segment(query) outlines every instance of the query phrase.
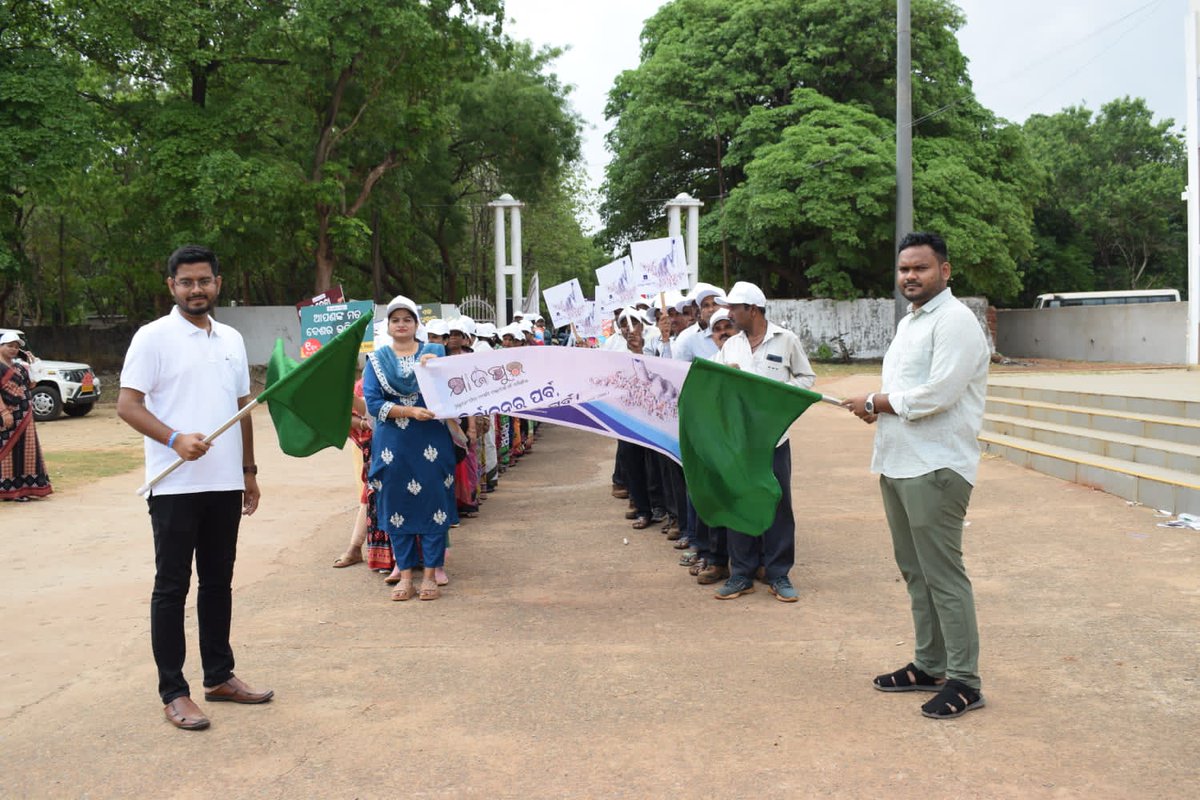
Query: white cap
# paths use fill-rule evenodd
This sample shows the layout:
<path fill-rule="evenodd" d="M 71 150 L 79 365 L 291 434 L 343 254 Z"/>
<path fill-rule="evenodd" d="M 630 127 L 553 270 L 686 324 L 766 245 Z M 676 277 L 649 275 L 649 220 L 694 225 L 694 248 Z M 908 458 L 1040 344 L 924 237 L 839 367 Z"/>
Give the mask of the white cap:
<path fill-rule="evenodd" d="M 449 332 L 449 327 L 446 321 L 439 318 L 433 318 L 426 323 L 426 330 L 431 334 L 445 337 Z"/>
<path fill-rule="evenodd" d="M 766 308 L 766 297 L 760 288 L 754 284 L 742 280 L 733 285 L 728 294 L 723 297 L 717 295 L 716 300 L 720 305 L 727 306 L 737 304 L 754 305 L 762 308 Z"/>
<path fill-rule="evenodd" d="M 710 330 L 718 321 L 727 320 L 733 322 L 728 309 L 729 308 L 723 307 L 715 311 L 709 319 L 709 324 Z"/>
<path fill-rule="evenodd" d="M 683 296 L 681 292 L 677 290 L 670 290 L 656 296 L 649 312 L 651 318 L 656 320 L 660 314 L 663 308 L 670 309 L 675 308 L 677 304 L 683 300 Z M 661 304 L 665 301 L 665 305 Z"/>
<path fill-rule="evenodd" d="M 514 323 L 505 326 L 499 329 L 497 333 L 502 338 L 505 336 L 511 336 L 515 339 L 524 339 L 524 335 L 519 326 Z"/>
<path fill-rule="evenodd" d="M 535 314 L 533 318 L 535 322 L 544 322 L 544 317 L 539 313 L 540 314 Z"/>
<path fill-rule="evenodd" d="M 524 333 L 528 333 L 532 334 L 534 329 L 532 320 L 524 318 L 514 323 L 514 326 Z"/>
<path fill-rule="evenodd" d="M 15 342 L 24 348 L 25 344 L 18 331 L 10 330 L 0 334 L 0 345 Z"/>
<path fill-rule="evenodd" d="M 397 295 L 388 303 L 385 313 L 385 319 L 390 317 L 395 310 L 402 308 L 409 310 L 417 321 L 420 322 L 420 315 L 418 307 L 411 299 L 401 295 Z"/>
<path fill-rule="evenodd" d="M 724 291 L 719 287 L 706 283 L 697 283 L 690 295 L 690 299 L 699 306 L 706 297 L 720 297 L 724 296 Z"/>
<path fill-rule="evenodd" d="M 464 316 L 458 318 L 447 323 L 449 331 L 457 331 L 473 337 L 476 333 L 476 324 L 472 318 Z"/>
<path fill-rule="evenodd" d="M 475 335 L 481 338 L 489 339 L 497 335 L 497 327 L 492 323 L 488 322 L 476 323 L 476 328 Z"/>
<path fill-rule="evenodd" d="M 618 327 L 623 322 L 636 322 L 645 325 L 650 323 L 643 312 L 635 308 L 627 308 L 621 313 L 617 319 Z"/>

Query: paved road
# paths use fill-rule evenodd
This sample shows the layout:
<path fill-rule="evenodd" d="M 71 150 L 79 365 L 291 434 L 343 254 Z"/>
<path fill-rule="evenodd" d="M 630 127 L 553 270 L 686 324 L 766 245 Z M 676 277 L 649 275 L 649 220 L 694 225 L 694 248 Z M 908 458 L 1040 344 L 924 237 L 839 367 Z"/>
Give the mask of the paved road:
<path fill-rule="evenodd" d="M 485 513 L 454 533 L 449 589 L 437 603 L 392 603 L 380 578 L 363 568 L 329 569 L 349 531 L 354 499 L 350 455 L 331 451 L 300 461 L 274 451 L 265 414 L 258 419 L 264 507 L 244 527 L 234 599 L 238 674 L 278 695 L 263 707 L 213 706 L 208 732 L 180 733 L 162 721 L 145 620 L 152 569 L 148 518 L 133 493 L 139 474 L 112 477 L 43 503 L 0 508 L 0 557 L 6 565 L 0 604 L 0 797 L 440 798 L 920 797 L 1057 798 L 1192 797 L 1200 777 L 1194 738 L 1200 704 L 1196 683 L 1200 533 L 1158 528 L 1152 510 L 988 458 L 981 470 L 965 547 L 979 602 L 987 708 L 947 723 L 920 717 L 921 697 L 871 691 L 870 676 L 902 665 L 912 656 L 906 598 L 892 561 L 875 482 L 867 471 L 871 431 L 838 408 L 816 407 L 792 429 L 800 561 L 793 575 L 801 602 L 781 605 L 764 592 L 722 603 L 688 579 L 662 535 L 629 530 L 608 490 L 612 442 L 561 428 L 550 431 L 485 504 Z M 99 409 L 95 417 L 43 426 L 48 447 L 119 437 L 119 423 Z M 834 395 L 874 387 L 877 378 L 847 378 L 823 388 Z M 188 669 L 199 693 L 199 666 L 194 655 Z"/>

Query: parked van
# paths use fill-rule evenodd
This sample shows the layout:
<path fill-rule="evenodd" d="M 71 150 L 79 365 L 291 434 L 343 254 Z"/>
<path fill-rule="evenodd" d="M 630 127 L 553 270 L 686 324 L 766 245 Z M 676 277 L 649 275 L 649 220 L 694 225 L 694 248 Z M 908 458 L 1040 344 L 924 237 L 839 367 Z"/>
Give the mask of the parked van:
<path fill-rule="evenodd" d="M 1081 306 L 1114 305 L 1139 303 L 1180 302 L 1180 291 L 1173 289 L 1160 289 L 1156 290 L 1133 290 L 1049 293 L 1038 295 L 1033 306 L 1036 309 Z"/>

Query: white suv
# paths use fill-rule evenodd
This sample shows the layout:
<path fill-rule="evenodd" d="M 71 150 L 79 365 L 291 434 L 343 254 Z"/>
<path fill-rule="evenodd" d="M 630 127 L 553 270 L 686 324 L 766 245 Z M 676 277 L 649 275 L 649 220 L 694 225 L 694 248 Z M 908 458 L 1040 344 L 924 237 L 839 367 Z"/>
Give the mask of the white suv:
<path fill-rule="evenodd" d="M 84 363 L 56 361 L 37 358 L 27 349 L 23 348 L 20 359 L 28 368 L 33 386 L 32 403 L 35 420 L 40 422 L 55 419 L 65 412 L 69 416 L 83 416 L 90 412 L 99 398 L 101 392 L 100 381 L 90 366 Z M 18 330 L 18 334 L 24 340 L 24 333 Z M 11 329 L 0 329 L 1 334 Z"/>

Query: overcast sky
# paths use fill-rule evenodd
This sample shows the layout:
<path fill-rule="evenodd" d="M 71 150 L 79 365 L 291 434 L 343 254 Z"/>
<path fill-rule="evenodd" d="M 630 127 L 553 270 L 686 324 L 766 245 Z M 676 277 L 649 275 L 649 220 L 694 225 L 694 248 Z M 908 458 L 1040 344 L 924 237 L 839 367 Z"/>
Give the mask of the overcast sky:
<path fill-rule="evenodd" d="M 1034 113 L 1053 113 L 1067 106 L 1082 104 L 1095 111 L 1107 101 L 1126 95 L 1144 97 L 1157 118 L 1173 118 L 1181 129 L 1185 118 L 1184 32 L 1182 27 L 1189 0 L 957 0 L 968 21 L 958 35 L 961 48 L 970 61 L 970 72 L 977 98 L 996 114 L 1019 123 Z M 512 35 L 536 43 L 570 48 L 558 61 L 556 70 L 563 81 L 574 86 L 571 105 L 585 118 L 584 155 L 594 187 L 599 187 L 609 155 L 602 140 L 610 125 L 604 119 L 605 98 L 618 72 L 638 66 L 641 24 L 663 4 L 658 0 L 505 0 Z"/>

